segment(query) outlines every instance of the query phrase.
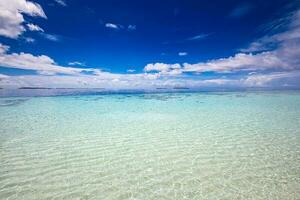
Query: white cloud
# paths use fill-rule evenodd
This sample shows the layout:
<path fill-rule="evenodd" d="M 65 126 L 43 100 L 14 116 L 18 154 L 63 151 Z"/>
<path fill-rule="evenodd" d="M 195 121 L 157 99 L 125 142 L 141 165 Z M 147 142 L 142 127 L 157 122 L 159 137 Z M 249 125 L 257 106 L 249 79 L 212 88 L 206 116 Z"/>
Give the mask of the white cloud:
<path fill-rule="evenodd" d="M 239 80 L 230 79 L 220 78 L 214 78 L 216 79 L 212 79 L 202 80 L 202 83 L 208 85 L 226 85 L 236 83 L 241 81 Z"/>
<path fill-rule="evenodd" d="M 7 52 L 10 48 L 9 46 L 5 45 L 4 46 L 1 42 L 0 45 L 0 54 L 3 54 Z"/>
<path fill-rule="evenodd" d="M 132 73 L 136 71 L 135 69 L 128 69 L 127 71 L 128 73 Z"/>
<path fill-rule="evenodd" d="M 67 5 L 65 1 L 66 0 L 54 0 L 55 2 L 61 6 L 66 7 Z"/>
<path fill-rule="evenodd" d="M 120 26 L 116 24 L 110 23 L 106 23 L 105 26 L 107 28 L 116 29 L 120 29 Z"/>
<path fill-rule="evenodd" d="M 95 69 L 91 69 L 75 68 L 61 66 L 56 64 L 54 60 L 49 57 L 45 55 L 35 56 L 31 54 L 22 52 L 20 53 L 8 53 L 9 47 L 4 45 L 3 46 L 0 42 L 0 66 L 1 66 L 9 68 L 15 68 L 27 70 L 34 70 L 41 74 L 46 74 L 48 75 L 61 73 L 62 74 L 78 74 L 86 71 L 87 72 L 100 73 L 100 70 Z"/>
<path fill-rule="evenodd" d="M 181 86 L 194 88 L 205 87 L 270 87 L 297 86 L 299 89 L 300 71 L 300 38 L 299 34 L 300 18 L 299 10 L 292 15 L 291 20 L 286 30 L 275 34 L 266 36 L 255 41 L 257 46 L 264 47 L 264 50 L 252 52 L 240 52 L 232 56 L 224 58 L 210 60 L 205 62 L 179 64 L 153 63 L 147 64 L 144 68 L 144 73 L 133 73 L 134 69 L 129 69 L 127 74 L 117 74 L 90 68 L 86 69 L 73 67 L 66 67 L 58 65 L 54 60 L 45 55 L 36 56 L 28 53 L 9 53 L 9 47 L 0 43 L 0 66 L 38 71 L 39 75 L 13 76 L 3 76 L 0 82 L 0 87 L 12 85 L 27 86 L 62 87 L 102 87 L 110 89 L 115 88 L 132 89 L 142 89 L 153 88 L 163 86 Z M 213 79 L 206 76 L 201 76 L 201 72 L 211 72 L 215 72 Z M 80 61 L 68 63 L 80 65 Z M 232 73 L 224 78 L 224 73 Z M 201 37 L 195 37 L 193 39 L 201 39 Z"/>
<path fill-rule="evenodd" d="M 275 72 L 267 74 L 259 74 L 251 75 L 243 79 L 243 83 L 245 86 L 252 87 L 257 87 L 274 86 L 274 82 L 278 81 L 281 85 L 282 86 L 288 85 L 292 85 L 300 80 L 300 71 L 292 71 L 290 72 Z"/>
<path fill-rule="evenodd" d="M 98 69 L 86 68 L 88 69 L 59 66 L 53 59 L 45 55 L 37 56 L 26 53 L 8 53 L 10 47 L 0 43 L 0 66 L 11 68 L 15 68 L 27 70 L 34 70 L 40 74 L 34 75 L 12 76 L 0 74 L 0 87 L 22 87 L 26 86 L 41 87 L 60 87 L 89 88 L 102 87 L 108 89 L 154 89 L 157 87 L 167 87 L 171 88 L 176 86 L 180 86 L 192 88 L 215 87 L 219 88 L 234 87 L 274 87 L 275 84 L 279 87 L 297 85 L 300 78 L 300 70 L 290 70 L 285 72 L 251 73 L 238 79 L 235 79 L 223 77 L 209 78 L 197 80 L 196 75 L 189 78 L 180 75 L 186 71 L 180 64 L 173 64 L 155 63 L 146 65 L 144 69 L 146 73 L 134 74 L 118 74 L 107 72 L 103 72 Z M 232 63 L 236 62 L 241 58 L 232 57 Z M 290 52 L 282 52 L 288 56 Z M 134 72 L 134 70 L 128 70 L 128 72 Z M 83 72 L 89 72 L 88 74 Z"/>
<path fill-rule="evenodd" d="M 0 35 L 6 37 L 15 39 L 19 37 L 25 30 L 23 23 L 25 21 L 23 15 L 24 14 L 35 17 L 39 17 L 46 18 L 46 16 L 43 10 L 39 4 L 30 1 L 22 0 L 1 0 L 0 3 Z"/>
<path fill-rule="evenodd" d="M 189 54 L 186 52 L 179 52 L 178 55 L 181 56 L 185 56 Z"/>
<path fill-rule="evenodd" d="M 131 24 L 126 27 L 125 25 L 110 23 L 106 23 L 105 26 L 106 28 L 111 29 L 118 30 L 122 30 L 135 31 L 136 29 L 136 25 Z"/>
<path fill-rule="evenodd" d="M 177 63 L 175 64 L 156 63 L 155 63 L 149 63 L 151 64 L 147 64 L 144 68 L 144 71 L 147 72 L 155 72 L 155 73 L 157 77 L 164 76 L 176 76 L 181 74 L 182 72 L 181 65 Z"/>
<path fill-rule="evenodd" d="M 193 64 L 183 63 L 184 71 L 189 72 L 212 72 L 225 73 L 241 71 L 249 71 L 273 69 L 287 69 L 292 68 L 288 64 L 284 62 L 277 56 L 275 52 L 264 52 L 259 54 L 251 54 L 239 53 L 231 57 L 212 60 L 207 62 Z"/>
<path fill-rule="evenodd" d="M 174 64 L 170 64 L 160 63 L 149 64 L 145 66 L 144 71 L 148 72 L 155 71 L 165 75 L 170 74 L 179 74 L 187 72 L 192 72 L 201 73 L 205 72 L 228 73 L 232 73 L 244 71 L 256 71 L 279 70 L 295 70 L 300 69 L 300 57 L 299 59 L 300 52 L 299 45 L 295 44 L 292 46 L 291 44 L 274 51 L 269 51 L 256 54 L 248 53 L 250 54 L 243 53 L 239 53 L 233 56 L 226 58 L 216 59 L 205 62 L 195 63 L 197 64 L 184 63 L 182 66 L 178 63 Z"/>
<path fill-rule="evenodd" d="M 78 65 L 76 66 L 86 66 L 85 63 L 79 62 L 80 61 L 76 61 L 72 62 L 69 62 L 68 65 L 74 66 Z"/>
<path fill-rule="evenodd" d="M 82 87 L 87 88 L 97 88 L 101 87 L 111 89 L 140 89 L 155 88 L 155 86 L 164 83 L 157 79 L 160 77 L 156 74 L 116 74 L 105 72 L 97 71 L 99 72 L 92 75 L 80 74 L 80 73 L 72 75 L 55 75 L 47 76 L 43 74 L 35 75 L 11 76 L 7 77 L 0 81 L 0 86 L 5 87 L 22 87 L 26 86 L 45 87 L 71 87 L 78 88 Z"/>
<path fill-rule="evenodd" d="M 291 14 L 289 18 L 290 20 L 286 26 L 287 28 L 285 31 L 263 37 L 251 43 L 247 50 L 243 50 L 244 52 L 237 54 L 227 58 L 223 58 L 211 60 L 206 62 L 202 62 L 194 64 L 184 63 L 183 66 L 182 72 L 204 72 L 231 73 L 245 71 L 265 71 L 269 70 L 276 71 L 283 71 L 300 70 L 300 10 L 296 10 Z"/>
<path fill-rule="evenodd" d="M 44 32 L 44 30 L 40 27 L 37 25 L 33 24 L 29 23 L 31 24 L 27 24 L 28 29 L 31 31 Z"/>
<path fill-rule="evenodd" d="M 74 88 L 103 88 L 111 90 L 118 89 L 154 89 L 158 87 L 164 87 L 171 88 L 180 86 L 197 89 L 210 88 L 246 88 L 250 87 L 254 88 L 257 87 L 274 88 L 274 86 L 282 88 L 287 86 L 294 87 L 294 86 L 298 87 L 297 82 L 300 77 L 300 71 L 296 71 L 292 72 L 275 73 L 251 75 L 239 79 L 217 78 L 212 78 L 201 80 L 193 79 L 175 78 L 177 77 L 162 78 L 155 74 L 114 74 L 106 72 L 102 72 L 97 75 L 87 75 L 79 74 L 70 76 L 62 75 L 54 75 L 50 76 L 40 75 L 32 75 L 14 76 L 0 75 L 0 87 L 22 87 L 26 86 L 37 87 L 44 87 L 63 88 L 67 87 Z"/>
<path fill-rule="evenodd" d="M 9 77 L 9 76 L 2 74 L 0 74 L 0 79 L 10 78 Z"/>
<path fill-rule="evenodd" d="M 153 71 L 169 71 L 173 69 L 179 69 L 180 67 L 180 65 L 178 64 L 173 64 L 157 63 L 152 63 L 154 64 L 150 63 L 152 64 L 147 64 L 144 69 L 144 71 L 148 72 Z"/>
<path fill-rule="evenodd" d="M 242 52 L 256 52 L 270 50 L 278 47 L 279 44 L 289 42 L 293 40 L 299 40 L 296 42 L 299 42 L 300 36 L 300 10 L 296 10 L 291 14 L 280 19 L 279 19 L 275 21 L 280 21 L 274 25 L 274 24 L 268 26 L 272 26 L 271 27 L 269 31 L 272 31 L 274 28 L 276 32 L 278 28 L 276 27 L 280 26 L 281 28 L 285 28 L 285 30 L 278 33 L 272 35 L 268 35 L 258 39 L 252 42 L 247 48 L 241 49 Z M 287 24 L 282 24 L 278 25 L 278 23 L 284 21 Z"/>

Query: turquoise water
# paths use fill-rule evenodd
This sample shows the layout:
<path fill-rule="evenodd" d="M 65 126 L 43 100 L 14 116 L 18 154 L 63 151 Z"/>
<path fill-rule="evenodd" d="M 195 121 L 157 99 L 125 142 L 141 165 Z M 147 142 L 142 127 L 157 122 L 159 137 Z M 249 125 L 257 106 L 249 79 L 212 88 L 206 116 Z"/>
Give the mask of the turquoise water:
<path fill-rule="evenodd" d="M 300 92 L 240 92 L 229 92 L 227 93 L 209 93 L 94 95 L 41 97 L 4 97 L 0 99 L 0 199 L 152 199 L 300 199 Z"/>

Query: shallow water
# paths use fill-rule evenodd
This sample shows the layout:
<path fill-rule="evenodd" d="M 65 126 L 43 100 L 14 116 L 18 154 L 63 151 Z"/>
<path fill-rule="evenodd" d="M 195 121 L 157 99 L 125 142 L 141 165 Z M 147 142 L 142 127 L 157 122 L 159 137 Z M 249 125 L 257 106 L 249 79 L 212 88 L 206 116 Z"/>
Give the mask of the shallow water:
<path fill-rule="evenodd" d="M 276 92 L 242 93 L 228 92 L 224 93 L 209 93 L 100 95 L 40 97 L 10 97 L 0 98 L 0 199 L 171 199 L 300 199 L 300 92 Z"/>

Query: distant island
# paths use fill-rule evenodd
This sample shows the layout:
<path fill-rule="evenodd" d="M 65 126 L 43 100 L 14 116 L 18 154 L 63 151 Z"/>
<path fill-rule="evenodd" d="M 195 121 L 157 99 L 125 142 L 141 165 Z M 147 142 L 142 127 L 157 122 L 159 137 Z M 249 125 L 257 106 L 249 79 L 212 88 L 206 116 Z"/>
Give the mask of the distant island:
<path fill-rule="evenodd" d="M 94 89 L 105 90 L 105 88 L 55 88 L 41 87 L 21 87 L 17 89 L 49 89 L 47 90 L 54 89 Z"/>
<path fill-rule="evenodd" d="M 175 87 L 172 89 L 190 89 L 187 87 Z"/>
<path fill-rule="evenodd" d="M 53 88 L 41 87 L 21 87 L 19 88 L 17 89 L 51 89 Z"/>

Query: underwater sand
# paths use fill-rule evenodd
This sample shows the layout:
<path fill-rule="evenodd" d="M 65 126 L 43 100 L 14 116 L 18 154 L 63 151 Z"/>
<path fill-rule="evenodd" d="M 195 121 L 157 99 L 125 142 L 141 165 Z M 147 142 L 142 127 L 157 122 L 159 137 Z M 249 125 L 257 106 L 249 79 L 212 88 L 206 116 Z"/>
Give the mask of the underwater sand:
<path fill-rule="evenodd" d="M 133 199 L 198 199 L 290 199 L 300 199 L 300 92 L 226 92 L 222 93 L 185 93 L 86 95 L 41 97 L 0 97 L 0 199 L 110 199 L 114 200 Z"/>

